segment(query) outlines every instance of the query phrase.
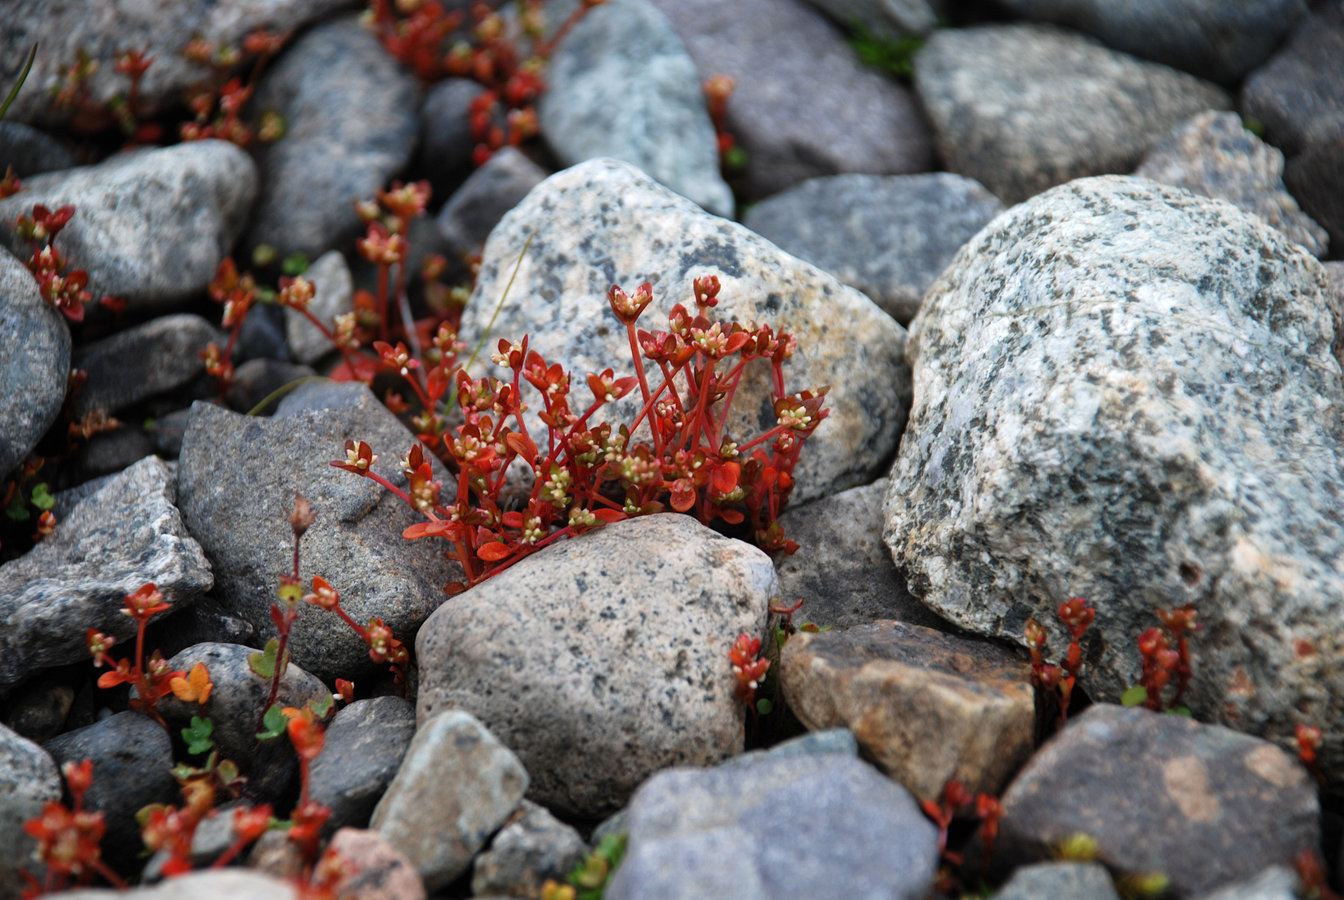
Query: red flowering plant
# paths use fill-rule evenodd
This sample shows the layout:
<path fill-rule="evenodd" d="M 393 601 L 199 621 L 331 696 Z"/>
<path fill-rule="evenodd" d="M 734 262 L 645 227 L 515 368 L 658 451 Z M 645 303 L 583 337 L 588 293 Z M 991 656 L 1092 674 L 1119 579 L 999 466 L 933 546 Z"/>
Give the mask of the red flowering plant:
<path fill-rule="evenodd" d="M 101 841 L 106 829 L 104 813 L 84 809 L 84 797 L 93 782 L 93 763 L 87 759 L 78 763 L 68 762 L 61 768 L 72 800 L 69 807 L 58 801 L 51 801 L 46 804 L 41 815 L 24 823 L 23 831 L 38 841 L 36 855 L 46 868 L 45 877 L 40 881 L 26 871 L 21 872 L 28 884 L 22 894 L 26 898 L 62 891 L 73 885 L 88 885 L 95 874 L 121 889 L 127 885 L 101 858 Z"/>
<path fill-rule="evenodd" d="M 1025 636 L 1031 659 L 1033 685 L 1040 691 L 1057 697 L 1059 711 L 1058 724 L 1061 728 L 1066 722 L 1074 687 L 1083 667 L 1082 652 L 1080 642 L 1083 635 L 1095 620 L 1095 611 L 1084 598 L 1073 597 L 1058 606 L 1057 614 L 1068 630 L 1071 640 L 1064 658 L 1057 665 L 1045 662 L 1045 655 L 1048 651 L 1046 631 L 1035 619 L 1029 619 L 1025 627 Z"/>
<path fill-rule="evenodd" d="M 191 673 L 172 670 L 157 650 L 147 662 L 144 658 L 145 630 L 152 616 L 170 607 L 154 584 L 148 582 L 135 592 L 126 596 L 123 612 L 138 623 L 134 655 L 117 661 L 111 670 L 102 674 L 97 683 L 100 688 L 107 689 L 124 683 L 132 685 L 134 696 L 128 701 L 131 708 L 142 712 L 164 725 L 164 720 L 157 710 L 157 702 L 171 692 L 185 700 L 204 703 L 211 690 L 208 673 L 203 664 L 198 664 Z M 116 642 L 114 637 L 91 628 L 86 631 L 86 644 L 96 667 L 110 663 L 108 652 Z"/>
<path fill-rule="evenodd" d="M 1162 628 L 1152 627 L 1144 631 L 1137 640 L 1142 662 L 1140 684 L 1130 688 L 1122 694 L 1121 703 L 1126 706 L 1142 705 L 1153 711 L 1169 710 L 1189 716 L 1189 710 L 1180 705 L 1193 674 L 1188 637 L 1201 627 L 1197 620 L 1197 611 L 1193 604 L 1187 604 L 1174 610 L 1157 609 L 1154 613 L 1162 623 Z M 1169 701 L 1164 695 L 1164 691 L 1174 681 L 1174 694 Z"/>
<path fill-rule="evenodd" d="M 54 244 L 55 238 L 75 214 L 75 206 L 67 205 L 53 211 L 44 205 L 34 205 L 31 216 L 20 216 L 16 222 L 16 230 L 19 236 L 27 241 L 32 252 L 25 264 L 37 281 L 42 298 L 57 309 L 72 322 L 82 322 L 85 314 L 84 306 L 92 299 L 88 286 L 88 272 L 82 269 L 67 271 L 67 260 Z"/>

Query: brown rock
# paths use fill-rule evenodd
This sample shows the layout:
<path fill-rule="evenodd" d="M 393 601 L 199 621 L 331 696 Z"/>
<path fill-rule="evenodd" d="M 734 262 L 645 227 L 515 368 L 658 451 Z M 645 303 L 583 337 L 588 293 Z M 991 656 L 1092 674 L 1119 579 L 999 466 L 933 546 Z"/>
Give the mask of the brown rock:
<path fill-rule="evenodd" d="M 376 831 L 342 827 L 332 838 L 327 851 L 338 852 L 353 865 L 353 871 L 337 884 L 337 896 L 342 900 L 425 900 L 427 892 L 411 861 Z"/>

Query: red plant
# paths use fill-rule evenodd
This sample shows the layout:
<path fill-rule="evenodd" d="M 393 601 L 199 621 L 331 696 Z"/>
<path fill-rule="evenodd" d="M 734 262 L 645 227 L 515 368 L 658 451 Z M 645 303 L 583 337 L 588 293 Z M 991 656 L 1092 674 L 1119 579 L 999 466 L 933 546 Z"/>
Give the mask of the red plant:
<path fill-rule="evenodd" d="M 733 673 L 737 681 L 736 696 L 754 710 L 756 690 L 763 679 L 770 665 L 770 660 L 759 656 L 762 644 L 760 638 L 752 638 L 745 634 L 739 634 L 729 653 Z"/>
<path fill-rule="evenodd" d="M 1173 611 L 1156 610 L 1157 617 L 1162 621 L 1164 628 L 1152 627 L 1144 631 L 1138 638 L 1138 646 L 1142 659 L 1142 671 L 1140 684 L 1126 692 L 1121 701 L 1127 705 L 1143 703 L 1149 710 L 1178 709 L 1192 676 L 1188 636 L 1202 627 L 1196 620 L 1196 610 L 1193 604 L 1187 604 Z M 1163 696 L 1165 688 L 1174 678 L 1176 685 L 1174 696 L 1169 703 Z"/>
<path fill-rule="evenodd" d="M 130 700 L 131 708 L 142 712 L 166 726 L 156 707 L 159 700 L 171 692 L 190 693 L 197 702 L 204 703 L 210 692 L 208 675 L 203 664 L 194 669 L 189 679 L 186 672 L 171 670 L 157 649 L 146 664 L 144 660 L 144 636 L 149 619 L 156 613 L 169 609 L 169 605 L 153 583 L 147 583 L 135 592 L 125 597 L 126 605 L 121 611 L 137 622 L 137 633 L 134 657 L 117 660 L 114 669 L 101 675 L 97 683 L 100 688 L 107 689 L 123 683 L 131 684 L 136 694 Z M 115 643 L 115 638 L 90 627 L 86 632 L 86 643 L 96 667 L 109 663 L 107 653 Z"/>
<path fill-rule="evenodd" d="M 288 43 L 291 33 L 273 33 L 261 27 L 244 36 L 241 46 L 219 45 L 199 37 L 194 38 L 182 49 L 182 55 L 189 60 L 210 68 L 210 78 L 192 88 L 186 102 L 194 118 L 178 126 L 180 140 L 223 139 L 245 148 L 257 141 L 268 142 L 276 140 L 283 134 L 284 124 L 279 115 L 269 110 L 261 115 L 259 128 L 254 128 L 243 119 L 244 108 L 253 95 L 266 65 Z M 246 80 L 231 75 L 247 55 L 253 57 L 253 63 Z"/>
<path fill-rule="evenodd" d="M 74 323 L 84 319 L 84 305 L 93 298 L 87 289 L 88 273 L 82 269 L 66 272 L 67 261 L 54 244 L 55 238 L 74 215 L 75 207 L 69 204 L 54 211 L 39 203 L 33 207 L 31 216 L 20 216 L 16 221 L 16 232 L 28 242 L 32 253 L 25 264 L 37 280 L 41 296 Z"/>
<path fill-rule="evenodd" d="M 72 884 L 87 885 L 96 873 L 118 888 L 126 888 L 125 882 L 101 859 L 100 843 L 106 829 L 103 813 L 83 809 L 84 798 L 92 783 L 93 765 L 91 760 L 86 759 L 78 763 L 68 762 L 61 768 L 73 803 L 68 807 L 58 801 L 51 801 L 46 804 L 41 815 L 24 823 L 23 830 L 38 841 L 37 855 L 46 868 L 45 880 L 40 882 L 27 872 L 22 872 L 29 885 L 23 894 L 26 898 L 64 890 Z"/>
<path fill-rule="evenodd" d="M 1074 686 L 1082 670 L 1083 662 L 1080 640 L 1095 618 L 1095 611 L 1084 598 L 1074 597 L 1059 605 L 1057 614 L 1070 633 L 1071 641 L 1064 659 L 1058 665 L 1046 663 L 1047 637 L 1045 630 L 1033 619 L 1028 620 L 1024 632 L 1031 659 L 1033 685 L 1039 690 L 1055 694 L 1059 707 L 1058 725 L 1062 727 L 1066 721 Z"/>

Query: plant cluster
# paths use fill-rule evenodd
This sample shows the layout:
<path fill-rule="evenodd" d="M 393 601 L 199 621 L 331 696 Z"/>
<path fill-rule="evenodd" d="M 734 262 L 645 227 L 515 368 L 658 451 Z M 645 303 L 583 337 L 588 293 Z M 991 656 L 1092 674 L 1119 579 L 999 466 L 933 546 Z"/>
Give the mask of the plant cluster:
<path fill-rule="evenodd" d="M 957 880 L 952 869 L 963 866 L 964 858 L 960 852 L 949 849 L 949 833 L 955 819 L 969 817 L 979 821 L 979 835 L 982 847 L 981 874 L 987 872 L 999 831 L 999 824 L 1006 810 L 996 796 L 983 792 L 972 795 L 958 779 L 950 779 L 945 784 L 937 800 L 924 800 L 920 808 L 938 829 L 938 849 L 943 866 L 939 874 L 936 887 L 945 893 L 957 888 Z"/>
<path fill-rule="evenodd" d="M 1057 614 L 1070 633 L 1071 641 L 1064 657 L 1058 665 L 1045 662 L 1045 655 L 1048 651 L 1046 631 L 1035 619 L 1028 619 L 1024 632 L 1031 659 L 1033 685 L 1040 691 L 1053 695 L 1057 699 L 1059 712 L 1058 724 L 1061 728 L 1066 721 L 1074 687 L 1083 667 L 1083 661 L 1080 640 L 1095 618 L 1095 611 L 1084 598 L 1073 597 L 1058 606 Z"/>
<path fill-rule="evenodd" d="M 1143 705 L 1154 711 L 1168 710 L 1189 716 L 1189 710 L 1180 705 L 1193 674 L 1188 637 L 1200 628 L 1194 604 L 1186 604 L 1182 607 L 1171 611 L 1159 609 L 1154 612 L 1164 627 L 1150 627 L 1139 636 L 1138 645 L 1142 660 L 1142 672 L 1140 684 L 1130 688 L 1122 696 L 1121 701 L 1124 706 Z M 1174 694 L 1169 701 L 1164 698 L 1164 691 L 1174 681 Z"/>

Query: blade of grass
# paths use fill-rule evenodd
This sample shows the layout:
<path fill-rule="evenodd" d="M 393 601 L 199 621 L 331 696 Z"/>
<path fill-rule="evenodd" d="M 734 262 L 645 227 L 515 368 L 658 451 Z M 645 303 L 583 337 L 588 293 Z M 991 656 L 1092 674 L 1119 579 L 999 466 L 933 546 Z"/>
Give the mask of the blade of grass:
<path fill-rule="evenodd" d="M 38 43 L 34 43 L 17 81 L 10 91 L 0 108 L 0 119 L 2 119 L 12 103 L 16 98 L 23 85 L 26 81 L 33 65 L 38 47 Z"/>

